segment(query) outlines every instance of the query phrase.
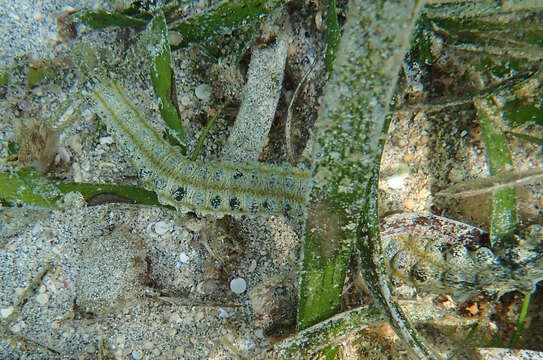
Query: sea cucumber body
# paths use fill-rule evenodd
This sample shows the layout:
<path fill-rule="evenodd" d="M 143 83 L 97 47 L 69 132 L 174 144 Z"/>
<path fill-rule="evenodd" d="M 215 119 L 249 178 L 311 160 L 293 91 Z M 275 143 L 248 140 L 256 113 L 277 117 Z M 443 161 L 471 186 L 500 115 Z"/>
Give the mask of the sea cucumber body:
<path fill-rule="evenodd" d="M 500 248 L 491 248 L 489 234 L 477 227 L 435 215 L 428 214 L 402 213 L 389 216 L 383 220 L 381 237 L 385 261 L 389 267 L 390 273 L 393 277 L 416 287 L 421 290 L 452 295 L 459 301 L 464 301 L 483 292 L 500 295 L 509 291 L 517 290 L 527 293 L 534 292 L 537 283 L 543 278 L 543 227 L 536 225 L 528 227 L 533 232 L 524 234 L 525 238 L 517 237 L 518 243 L 514 247 Z"/>
<path fill-rule="evenodd" d="M 97 113 L 101 116 L 121 147 L 125 150 L 134 164 L 138 168 L 147 188 L 156 192 L 161 203 L 175 207 L 178 211 L 185 212 L 192 211 L 202 215 L 211 214 L 220 217 L 227 214 L 236 215 L 282 214 L 286 216 L 303 216 L 311 184 L 310 171 L 305 169 L 264 165 L 257 163 L 205 162 L 188 160 L 179 151 L 164 140 L 160 135 L 144 118 L 126 96 L 123 90 L 114 81 L 100 82 L 93 91 L 94 106 Z"/>

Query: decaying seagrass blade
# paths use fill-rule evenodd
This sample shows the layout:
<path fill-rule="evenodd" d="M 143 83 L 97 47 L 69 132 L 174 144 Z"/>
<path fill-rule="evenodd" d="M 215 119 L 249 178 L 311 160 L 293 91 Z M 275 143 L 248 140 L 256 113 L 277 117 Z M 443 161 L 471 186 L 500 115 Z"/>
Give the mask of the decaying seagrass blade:
<path fill-rule="evenodd" d="M 138 169 L 146 187 L 156 192 L 161 203 L 172 206 L 182 212 L 194 212 L 201 215 L 211 214 L 215 216 L 234 215 L 282 214 L 286 216 L 304 216 L 311 181 L 309 170 L 291 167 L 268 166 L 257 163 L 208 162 L 190 161 L 164 140 L 160 135 L 145 119 L 116 82 L 108 80 L 98 81 L 92 92 L 94 109 L 100 115 L 123 149 Z"/>
<path fill-rule="evenodd" d="M 438 196 L 456 198 L 462 198 L 475 196 L 500 190 L 509 187 L 516 187 L 540 181 L 543 181 L 543 169 L 533 169 L 521 172 L 513 172 L 507 173 L 502 176 L 496 176 L 478 180 L 457 184 L 441 191 L 436 194 Z"/>
<path fill-rule="evenodd" d="M 253 46 L 247 77 L 243 99 L 230 135 L 222 152 L 221 158 L 230 161 L 257 161 L 268 136 L 275 114 L 281 91 L 289 41 L 289 35 L 288 31 L 282 31 L 278 36 L 275 44 L 263 48 L 258 45 Z"/>

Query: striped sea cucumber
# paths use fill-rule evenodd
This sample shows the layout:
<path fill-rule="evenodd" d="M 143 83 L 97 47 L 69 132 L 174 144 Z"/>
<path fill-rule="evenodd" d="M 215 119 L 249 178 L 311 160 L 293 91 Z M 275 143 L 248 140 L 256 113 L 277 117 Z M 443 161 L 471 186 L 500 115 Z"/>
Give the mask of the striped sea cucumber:
<path fill-rule="evenodd" d="M 147 188 L 156 192 L 161 203 L 172 206 L 182 212 L 195 212 L 202 215 L 210 214 L 221 217 L 227 214 L 234 215 L 282 214 L 286 216 L 303 216 L 306 208 L 311 182 L 310 170 L 306 169 L 265 165 L 257 163 L 240 163 L 209 161 L 190 161 L 175 148 L 165 141 L 156 129 L 150 125 L 116 82 L 109 80 L 98 82 L 92 92 L 95 111 L 101 116 L 121 147 L 127 152 L 134 165 L 138 168 Z"/>
<path fill-rule="evenodd" d="M 452 294 L 457 300 L 464 301 L 482 292 L 500 295 L 508 291 L 517 290 L 527 293 L 533 292 L 537 283 L 543 279 L 543 254 L 541 246 L 543 241 L 543 228 L 539 225 L 532 225 L 523 232 L 522 237 L 518 236 L 515 246 L 504 248 L 490 246 L 489 234 L 477 227 L 435 215 L 425 214 L 404 213 L 390 216 L 383 220 L 381 238 L 385 256 L 392 276 L 425 291 Z"/>

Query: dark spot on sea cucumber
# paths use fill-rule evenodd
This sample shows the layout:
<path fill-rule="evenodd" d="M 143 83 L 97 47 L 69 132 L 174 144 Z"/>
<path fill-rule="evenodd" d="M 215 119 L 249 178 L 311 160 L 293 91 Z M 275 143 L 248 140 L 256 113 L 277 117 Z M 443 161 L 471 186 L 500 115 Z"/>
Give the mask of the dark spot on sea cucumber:
<path fill-rule="evenodd" d="M 235 197 L 230 199 L 229 203 L 231 210 L 238 210 L 240 205 L 240 202 L 238 198 Z"/>
<path fill-rule="evenodd" d="M 212 207 L 216 209 L 221 205 L 222 199 L 219 195 L 216 195 L 216 196 L 212 198 L 210 202 Z"/>
<path fill-rule="evenodd" d="M 221 168 L 220 168 L 216 170 L 214 174 L 214 181 L 218 182 L 222 182 L 223 177 L 224 173 L 224 170 Z"/>
<path fill-rule="evenodd" d="M 172 195 L 173 195 L 173 197 L 176 201 L 180 201 L 184 198 L 186 194 L 186 190 L 185 188 L 181 186 L 182 187 L 178 187 L 177 190 L 174 191 Z"/>
<path fill-rule="evenodd" d="M 276 188 L 279 184 L 279 181 L 277 175 L 273 174 L 270 174 L 268 177 L 267 182 L 268 180 L 268 186 L 272 188 Z"/>
<path fill-rule="evenodd" d="M 250 178 L 250 184 L 253 185 L 257 185 L 259 180 L 259 177 L 257 173 L 256 172 L 252 172 Z"/>
<path fill-rule="evenodd" d="M 233 179 L 237 180 L 243 176 L 243 174 L 241 170 L 236 168 L 234 171 L 233 175 Z"/>
<path fill-rule="evenodd" d="M 198 177 L 203 181 L 207 179 L 209 173 L 209 169 L 205 166 L 203 166 L 199 169 L 198 173 Z"/>
<path fill-rule="evenodd" d="M 290 213 L 290 212 L 292 209 L 291 205 L 289 203 L 285 203 L 283 207 L 283 214 L 285 217 L 289 217 Z"/>
<path fill-rule="evenodd" d="M 281 208 L 280 203 L 277 201 L 273 199 L 266 199 L 262 204 L 263 207 L 265 211 L 271 214 L 272 213 L 274 213 L 280 210 Z"/>
<path fill-rule="evenodd" d="M 151 170 L 145 167 L 143 167 L 139 170 L 139 174 L 140 178 L 145 178 L 143 179 L 150 177 L 152 174 Z"/>

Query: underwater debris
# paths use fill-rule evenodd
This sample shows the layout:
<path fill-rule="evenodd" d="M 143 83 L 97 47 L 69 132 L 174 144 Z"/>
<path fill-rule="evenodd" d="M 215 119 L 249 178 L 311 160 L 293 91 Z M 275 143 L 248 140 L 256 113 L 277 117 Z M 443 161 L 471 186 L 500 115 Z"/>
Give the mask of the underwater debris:
<path fill-rule="evenodd" d="M 53 128 L 46 122 L 40 119 L 34 119 L 21 119 L 16 122 L 16 139 L 19 146 L 19 150 L 18 159 L 20 164 L 25 165 L 29 164 L 35 166 L 42 174 L 47 172 L 53 160 L 57 150 L 59 131 Z"/>

